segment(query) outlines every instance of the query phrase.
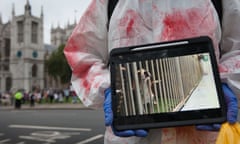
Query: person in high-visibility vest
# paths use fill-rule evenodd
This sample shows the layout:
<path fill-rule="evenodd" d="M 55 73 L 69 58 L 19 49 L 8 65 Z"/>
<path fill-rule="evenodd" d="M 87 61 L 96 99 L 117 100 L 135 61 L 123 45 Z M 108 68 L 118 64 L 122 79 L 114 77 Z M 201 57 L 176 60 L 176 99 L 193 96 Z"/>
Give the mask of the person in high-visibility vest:
<path fill-rule="evenodd" d="M 15 107 L 16 109 L 20 109 L 21 107 L 21 101 L 23 97 L 23 93 L 22 95 L 21 91 L 18 90 L 15 94 L 14 96 L 15 100 Z"/>

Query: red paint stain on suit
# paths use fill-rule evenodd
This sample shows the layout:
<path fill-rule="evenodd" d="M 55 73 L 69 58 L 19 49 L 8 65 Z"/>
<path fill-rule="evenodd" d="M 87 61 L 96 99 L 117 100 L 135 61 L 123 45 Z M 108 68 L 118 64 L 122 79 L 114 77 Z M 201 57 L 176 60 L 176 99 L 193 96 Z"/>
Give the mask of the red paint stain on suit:
<path fill-rule="evenodd" d="M 131 18 L 130 21 L 129 21 L 126 29 L 127 35 L 131 35 L 130 34 L 133 28 L 134 22 L 133 18 L 132 20 Z"/>
<path fill-rule="evenodd" d="M 125 28 L 123 29 L 127 32 L 124 34 L 126 34 L 125 36 L 127 37 L 131 37 L 135 35 L 135 33 L 134 29 L 136 29 L 137 25 L 136 21 L 139 21 L 139 15 L 136 11 L 132 10 L 128 10 L 124 16 L 124 17 L 121 18 L 119 22 L 119 28 Z"/>
<path fill-rule="evenodd" d="M 240 68 L 240 60 L 236 60 L 235 68 L 238 69 Z"/>
<path fill-rule="evenodd" d="M 101 74 L 98 70 L 98 72 L 93 71 L 92 67 L 94 64 L 92 63 L 87 64 L 81 65 L 81 68 L 78 70 L 74 72 L 77 76 L 78 77 L 81 79 L 80 87 L 84 87 L 85 88 L 85 92 L 83 98 L 83 100 L 85 100 L 87 96 L 88 96 L 91 89 L 92 88 L 98 88 L 100 86 L 100 82 L 96 82 L 96 78 L 99 76 L 101 76 Z"/>
<path fill-rule="evenodd" d="M 86 46 L 87 48 L 86 39 L 82 34 L 91 30 L 88 24 L 86 23 L 95 23 L 96 18 L 93 17 L 97 17 L 96 16 L 94 12 L 96 8 L 96 2 L 98 1 L 92 1 L 85 13 L 81 19 L 81 21 L 85 21 L 86 22 L 81 22 L 74 30 L 72 35 L 69 40 L 67 45 L 65 48 L 64 52 L 68 54 L 66 54 L 68 61 L 68 62 L 72 69 L 75 76 L 81 79 L 80 86 L 85 88 L 85 94 L 83 98 L 83 100 L 85 100 L 87 95 L 88 95 L 92 84 L 90 78 L 94 79 L 94 77 L 93 75 L 89 76 L 89 72 L 93 63 L 89 63 L 85 64 L 84 63 L 82 59 L 79 59 L 79 54 L 81 54 L 81 52 L 86 52 Z M 88 20 L 92 20 L 91 22 Z M 102 0 L 101 3 L 103 2 Z"/>
<path fill-rule="evenodd" d="M 96 10 L 97 3 L 96 2 L 98 1 L 94 0 L 90 3 L 90 4 L 88 8 L 85 13 L 84 13 L 82 18 L 81 19 L 80 26 L 79 24 L 80 31 L 87 31 L 89 29 L 89 25 L 86 24 L 92 23 L 95 24 L 96 22 L 97 16 L 95 12 Z"/>
<path fill-rule="evenodd" d="M 219 72 L 221 73 L 225 73 L 229 72 L 228 68 L 223 65 L 218 65 Z"/>
<path fill-rule="evenodd" d="M 82 63 L 81 67 L 82 68 L 80 68 L 75 71 L 74 70 L 74 74 L 82 80 L 80 84 L 80 86 L 85 88 L 85 96 L 83 96 L 83 101 L 84 99 L 84 98 L 89 92 L 91 87 L 91 83 L 87 78 L 87 76 L 91 67 L 91 64 L 87 64 L 83 65 Z"/>
<path fill-rule="evenodd" d="M 208 36 L 212 36 L 212 29 L 211 29 L 214 25 L 214 20 L 212 16 L 208 17 L 207 21 L 206 19 L 205 21 L 206 13 L 204 12 L 200 13 L 200 10 L 195 8 L 191 9 L 189 9 L 184 11 L 176 10 L 175 9 L 172 13 L 166 14 L 166 15 L 165 19 L 163 21 L 164 25 L 162 34 L 160 35 L 160 39 L 164 41 L 169 40 L 173 40 L 187 38 L 197 36 L 204 33 L 210 35 Z"/>

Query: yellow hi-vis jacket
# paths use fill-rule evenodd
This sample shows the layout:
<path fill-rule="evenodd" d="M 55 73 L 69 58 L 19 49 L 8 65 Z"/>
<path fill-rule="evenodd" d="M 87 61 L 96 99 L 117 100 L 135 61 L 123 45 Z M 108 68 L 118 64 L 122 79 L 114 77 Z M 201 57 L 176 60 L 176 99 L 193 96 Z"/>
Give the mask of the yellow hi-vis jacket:
<path fill-rule="evenodd" d="M 18 100 L 22 99 L 23 96 L 21 92 L 16 92 L 15 97 L 16 100 Z"/>

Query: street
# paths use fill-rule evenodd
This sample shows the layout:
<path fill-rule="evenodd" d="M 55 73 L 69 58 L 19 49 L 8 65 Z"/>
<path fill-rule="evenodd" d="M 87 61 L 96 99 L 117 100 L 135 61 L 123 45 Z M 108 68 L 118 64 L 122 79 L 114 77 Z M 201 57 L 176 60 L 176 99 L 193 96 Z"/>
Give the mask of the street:
<path fill-rule="evenodd" d="M 0 111 L 1 118 L 0 119 L 0 144 L 55 144 L 53 143 L 62 144 L 102 144 L 105 130 L 104 123 L 104 116 L 102 111 L 92 110 L 9 110 L 4 111 Z"/>
<path fill-rule="evenodd" d="M 103 140 L 105 128 L 104 127 L 103 112 L 94 110 L 1 110 L 0 113 L 1 116 L 0 121 L 0 144 L 103 144 Z M 238 121 L 240 121 L 240 110 L 238 116 Z"/>

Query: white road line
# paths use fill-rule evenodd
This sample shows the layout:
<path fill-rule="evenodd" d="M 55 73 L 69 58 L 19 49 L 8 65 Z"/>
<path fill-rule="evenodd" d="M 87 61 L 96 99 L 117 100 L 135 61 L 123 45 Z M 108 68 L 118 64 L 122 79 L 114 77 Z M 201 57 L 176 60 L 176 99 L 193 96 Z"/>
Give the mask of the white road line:
<path fill-rule="evenodd" d="M 25 144 L 25 142 L 18 142 L 20 143 L 16 143 L 19 144 Z"/>
<path fill-rule="evenodd" d="M 80 142 L 76 143 L 77 144 L 86 144 L 90 142 L 94 141 L 103 137 L 103 136 L 104 135 L 100 134 L 93 137 L 90 137 L 90 138 Z"/>
<path fill-rule="evenodd" d="M 19 136 L 19 138 L 29 140 L 39 141 L 42 142 L 55 143 L 56 141 L 51 139 L 47 139 L 35 137 L 29 136 Z"/>
<path fill-rule="evenodd" d="M 52 130 L 60 130 L 75 131 L 91 131 L 91 129 L 85 128 L 75 128 L 61 127 L 55 127 L 41 126 L 27 125 L 9 125 L 10 128 L 16 128 L 31 129 L 37 129 Z"/>
<path fill-rule="evenodd" d="M 3 136 L 5 134 L 1 133 L 0 132 L 0 136 Z"/>
<path fill-rule="evenodd" d="M 2 140 L 1 139 L 0 144 L 5 143 L 11 140 L 9 139 L 4 139 L 6 140 Z"/>

